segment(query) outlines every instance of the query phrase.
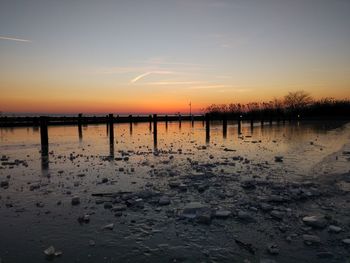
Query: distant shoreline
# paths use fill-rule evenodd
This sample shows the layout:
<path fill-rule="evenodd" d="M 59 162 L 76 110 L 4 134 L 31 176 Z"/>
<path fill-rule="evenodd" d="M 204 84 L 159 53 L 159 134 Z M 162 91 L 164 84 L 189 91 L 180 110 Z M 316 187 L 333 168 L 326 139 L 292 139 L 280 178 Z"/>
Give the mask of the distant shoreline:
<path fill-rule="evenodd" d="M 322 121 L 326 122 L 331 121 L 350 121 L 350 115 L 342 115 L 336 116 L 332 115 L 308 116 L 281 115 L 277 116 L 254 116 L 247 114 L 240 115 L 232 114 L 216 114 L 170 115 L 162 115 L 157 114 L 153 115 L 113 115 L 112 119 L 105 115 L 101 116 L 89 116 L 83 115 L 79 117 L 79 115 L 67 116 L 17 117 L 0 117 L 0 127 L 25 127 L 40 126 L 43 117 L 48 126 L 71 125 L 82 125 L 103 124 L 107 124 L 111 122 L 116 123 L 151 123 L 155 121 L 155 117 L 157 122 L 173 122 L 192 121 L 190 122 L 199 121 L 203 122 L 214 121 L 220 121 L 227 124 L 227 121 L 238 123 L 246 122 L 251 124 L 258 123 L 261 125 L 272 125 L 272 123 L 276 123 L 281 124 L 299 121 Z"/>

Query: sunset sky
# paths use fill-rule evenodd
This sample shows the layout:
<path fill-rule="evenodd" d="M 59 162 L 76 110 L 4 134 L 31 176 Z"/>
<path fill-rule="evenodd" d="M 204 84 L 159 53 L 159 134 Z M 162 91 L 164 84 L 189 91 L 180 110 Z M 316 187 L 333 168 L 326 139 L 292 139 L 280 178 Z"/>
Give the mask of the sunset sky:
<path fill-rule="evenodd" d="M 316 98 L 329 96 L 340 99 L 350 97 L 350 1 L 346 0 L 216 0 L 78 0 L 0 0 L 0 112 L 91 113 L 145 113 L 156 112 L 161 113 L 188 112 L 190 100 L 195 112 L 212 103 L 261 101 L 285 95 L 288 91 L 305 90 Z"/>

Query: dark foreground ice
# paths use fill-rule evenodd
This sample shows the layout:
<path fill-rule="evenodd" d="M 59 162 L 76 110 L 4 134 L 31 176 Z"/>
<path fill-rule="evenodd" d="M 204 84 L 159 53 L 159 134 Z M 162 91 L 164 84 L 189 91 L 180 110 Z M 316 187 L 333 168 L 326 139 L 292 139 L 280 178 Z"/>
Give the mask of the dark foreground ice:
<path fill-rule="evenodd" d="M 227 136 L 223 136 L 221 123 L 215 123 L 211 126 L 210 137 L 206 139 L 203 123 L 174 123 L 159 123 L 156 143 L 148 124 L 134 124 L 131 129 L 128 124 L 115 125 L 115 142 L 110 147 L 105 125 L 85 126 L 79 135 L 77 126 L 49 127 L 49 155 L 47 160 L 40 155 L 40 132 L 34 128 L 0 129 L 0 262 L 96 262 L 350 262 L 350 125 L 342 123 L 325 123 L 319 122 L 265 125 L 264 127 L 243 125 L 241 135 L 233 123 L 229 123 Z"/>

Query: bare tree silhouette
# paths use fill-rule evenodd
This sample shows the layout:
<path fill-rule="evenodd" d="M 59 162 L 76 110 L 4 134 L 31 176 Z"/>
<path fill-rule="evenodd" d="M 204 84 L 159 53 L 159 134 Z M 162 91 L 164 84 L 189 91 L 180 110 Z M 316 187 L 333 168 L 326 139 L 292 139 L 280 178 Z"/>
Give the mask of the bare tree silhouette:
<path fill-rule="evenodd" d="M 202 111 L 209 113 L 213 116 L 220 116 L 223 114 L 228 114 L 233 118 L 237 118 L 243 114 L 246 118 L 266 120 L 274 118 L 278 120 L 283 119 L 288 119 L 300 117 L 315 118 L 344 118 L 349 119 L 350 113 L 350 99 L 336 100 L 332 98 L 325 98 L 318 100 L 314 100 L 309 93 L 302 91 L 293 91 L 295 92 L 290 92 L 281 99 L 275 98 L 273 100 L 266 102 L 252 102 L 245 104 L 235 103 L 227 104 L 212 104 Z"/>

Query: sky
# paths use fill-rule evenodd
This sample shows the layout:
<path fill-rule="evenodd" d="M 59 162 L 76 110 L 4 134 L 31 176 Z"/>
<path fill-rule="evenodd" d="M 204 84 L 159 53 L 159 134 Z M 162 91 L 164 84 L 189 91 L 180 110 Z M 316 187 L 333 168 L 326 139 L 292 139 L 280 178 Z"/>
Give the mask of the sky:
<path fill-rule="evenodd" d="M 330 97 L 341 99 L 350 97 L 350 0 L 119 0 L 0 0 L 0 112 L 74 113 L 173 113 L 177 112 L 188 113 L 190 101 L 194 112 L 198 112 L 210 104 L 259 102 L 282 97 L 290 91 L 305 90 L 315 98 Z"/>

